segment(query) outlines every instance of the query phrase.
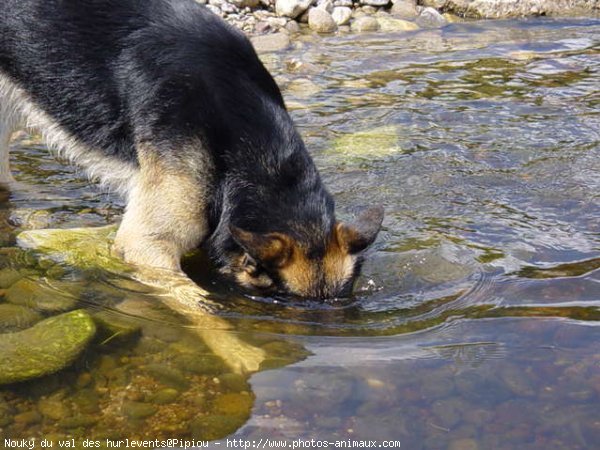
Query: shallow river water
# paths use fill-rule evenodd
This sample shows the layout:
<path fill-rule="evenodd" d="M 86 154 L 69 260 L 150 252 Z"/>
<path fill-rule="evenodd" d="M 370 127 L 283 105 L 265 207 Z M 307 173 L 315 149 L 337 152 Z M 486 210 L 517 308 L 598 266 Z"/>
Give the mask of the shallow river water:
<path fill-rule="evenodd" d="M 1 196 L 0 332 L 23 330 L 44 317 L 78 307 L 94 315 L 98 332 L 91 344 L 69 369 L 37 380 L 0 387 L 0 438 L 51 439 L 97 440 L 102 448 L 119 439 L 184 439 L 309 440 L 354 440 L 399 441 L 403 449 L 591 449 L 600 446 L 600 99 L 600 19 L 540 20 L 457 23 L 442 30 L 300 38 L 289 51 L 260 55 L 280 85 L 293 116 L 344 218 L 365 205 L 384 204 L 386 211 L 383 230 L 370 253 L 352 298 L 321 304 L 246 297 L 217 282 L 201 257 L 189 259 L 186 270 L 225 305 L 220 315 L 232 324 L 235 336 L 267 354 L 260 370 L 251 376 L 235 372 L 214 355 L 183 316 L 172 312 L 140 285 L 127 278 L 59 263 L 17 246 L 15 237 L 25 229 L 99 226 L 116 222 L 123 209 L 118 201 L 90 184 L 78 171 L 55 161 L 34 136 L 18 135 L 13 147 L 13 168 L 20 186 Z"/>

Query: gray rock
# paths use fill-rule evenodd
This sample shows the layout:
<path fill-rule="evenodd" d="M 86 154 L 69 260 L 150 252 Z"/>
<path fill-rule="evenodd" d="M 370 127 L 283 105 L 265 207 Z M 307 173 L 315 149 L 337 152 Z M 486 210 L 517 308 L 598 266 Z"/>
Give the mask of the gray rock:
<path fill-rule="evenodd" d="M 360 3 L 364 5 L 374 6 L 383 7 L 381 6 L 386 6 L 389 4 L 391 0 L 360 0 Z"/>
<path fill-rule="evenodd" d="M 50 374 L 69 366 L 72 362 L 84 349 L 95 334 L 96 329 L 92 319 L 85 311 L 77 310 L 44 320 L 30 328 L 23 331 L 0 335 L 0 385 L 28 380 Z"/>
<path fill-rule="evenodd" d="M 379 30 L 379 22 L 375 18 L 368 16 L 360 17 L 353 21 L 351 25 L 352 31 L 359 32 L 364 32 L 375 31 Z"/>
<path fill-rule="evenodd" d="M 279 51 L 287 48 L 290 44 L 290 39 L 288 35 L 284 33 L 276 33 L 265 35 L 252 37 L 251 41 L 255 48 L 258 53 L 262 53 Z"/>
<path fill-rule="evenodd" d="M 417 18 L 416 22 L 420 27 L 425 28 L 440 28 L 444 26 L 448 23 L 446 19 L 437 11 L 434 8 L 426 7 Z"/>
<path fill-rule="evenodd" d="M 415 19 L 418 15 L 418 14 L 415 2 L 412 0 L 396 0 L 391 9 L 391 14 L 401 19 Z"/>
<path fill-rule="evenodd" d="M 314 0 L 276 0 L 275 6 L 275 10 L 278 15 L 293 18 L 293 19 L 299 16 L 305 12 L 314 2 Z"/>
<path fill-rule="evenodd" d="M 300 32 L 301 30 L 299 25 L 296 21 L 292 20 L 291 20 L 285 25 L 285 29 L 290 33 L 295 34 Z"/>
<path fill-rule="evenodd" d="M 319 33 L 331 33 L 336 31 L 337 27 L 336 23 L 328 12 L 323 9 L 317 8 L 311 8 L 309 11 L 308 23 L 310 29 Z"/>
<path fill-rule="evenodd" d="M 332 17 L 338 26 L 347 24 L 349 22 L 352 15 L 352 10 L 348 7 L 333 7 Z"/>
<path fill-rule="evenodd" d="M 351 7 L 353 4 L 352 0 L 335 0 L 334 2 L 334 6 L 336 6 Z"/>

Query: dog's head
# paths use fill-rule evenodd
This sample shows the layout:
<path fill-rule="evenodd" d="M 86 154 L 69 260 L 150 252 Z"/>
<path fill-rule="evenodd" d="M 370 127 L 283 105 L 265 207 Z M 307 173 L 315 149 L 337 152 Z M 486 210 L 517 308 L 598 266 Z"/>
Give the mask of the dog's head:
<path fill-rule="evenodd" d="M 240 248 L 240 252 L 231 259 L 226 271 L 236 282 L 242 286 L 264 294 L 281 293 L 303 297 L 328 298 L 340 295 L 350 289 L 360 267 L 362 253 L 375 239 L 380 229 L 383 218 L 383 207 L 373 207 L 366 210 L 351 223 L 347 224 L 336 222 L 330 231 L 324 234 L 324 241 L 316 245 L 302 242 L 283 232 L 258 233 L 247 231 L 234 226 L 230 227 L 231 235 Z"/>

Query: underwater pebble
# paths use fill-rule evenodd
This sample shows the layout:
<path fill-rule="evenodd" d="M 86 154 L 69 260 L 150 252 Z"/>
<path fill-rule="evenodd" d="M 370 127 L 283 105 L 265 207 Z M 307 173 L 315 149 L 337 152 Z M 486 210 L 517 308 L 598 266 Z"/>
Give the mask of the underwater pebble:
<path fill-rule="evenodd" d="M 132 419 L 140 419 L 149 417 L 155 414 L 158 410 L 156 406 L 147 403 L 132 401 L 125 401 L 122 407 L 122 413 Z"/>
<path fill-rule="evenodd" d="M 190 424 L 190 431 L 192 439 L 201 440 L 213 440 L 222 438 L 234 432 L 245 423 L 247 417 L 222 415 L 211 415 L 209 416 L 199 417 L 193 420 Z"/>
<path fill-rule="evenodd" d="M 148 396 L 147 401 L 150 403 L 157 404 L 161 405 L 171 403 L 176 400 L 179 395 L 180 394 L 178 390 L 171 388 L 165 388 L 158 391 Z"/>
<path fill-rule="evenodd" d="M 11 268 L 5 268 L 0 270 L 0 288 L 5 289 L 11 286 L 24 276 L 18 270 Z"/>
<path fill-rule="evenodd" d="M 45 417 L 56 421 L 64 418 L 70 415 L 70 411 L 68 407 L 64 404 L 63 399 L 63 395 L 53 395 L 53 396 L 42 398 L 38 401 L 38 409 L 41 414 Z"/>
<path fill-rule="evenodd" d="M 151 364 L 143 367 L 143 369 L 159 382 L 165 385 L 181 390 L 186 390 L 189 386 L 189 382 L 181 371 L 175 368 L 166 366 L 161 364 Z"/>

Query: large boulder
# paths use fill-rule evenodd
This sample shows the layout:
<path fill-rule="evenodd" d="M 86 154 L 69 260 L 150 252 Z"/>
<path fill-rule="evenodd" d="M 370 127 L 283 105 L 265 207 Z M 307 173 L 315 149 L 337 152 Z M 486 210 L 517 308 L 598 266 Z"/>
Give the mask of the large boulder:
<path fill-rule="evenodd" d="M 70 365 L 82 352 L 95 334 L 96 330 L 93 319 L 81 309 L 46 319 L 27 329 L 19 332 L 0 334 L 0 385 L 24 381 L 54 373 Z"/>

